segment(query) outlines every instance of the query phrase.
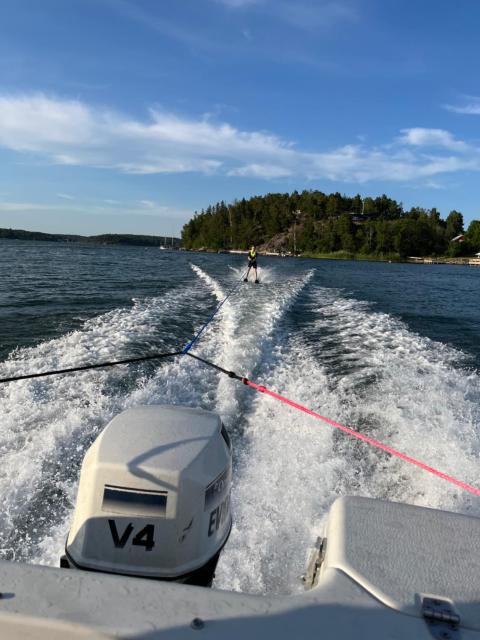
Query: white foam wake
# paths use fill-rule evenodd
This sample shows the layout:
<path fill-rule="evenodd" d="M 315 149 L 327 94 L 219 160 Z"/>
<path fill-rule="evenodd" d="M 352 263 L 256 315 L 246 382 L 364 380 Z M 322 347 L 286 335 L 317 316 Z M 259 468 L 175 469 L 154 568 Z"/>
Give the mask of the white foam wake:
<path fill-rule="evenodd" d="M 185 404 L 219 411 L 233 434 L 235 449 L 233 500 L 235 526 L 218 568 L 217 586 L 252 592 L 294 592 L 301 588 L 299 577 L 304 570 L 306 549 L 314 542 L 333 499 L 346 493 L 393 499 L 475 513 L 480 512 L 469 495 L 398 460 L 392 459 L 286 406 L 256 393 L 188 357 L 179 357 L 140 377 L 126 368 L 94 371 L 46 380 L 18 383 L 0 389 L 0 490 L 5 504 L 0 517 L 0 546 L 5 557 L 57 563 L 68 528 L 81 459 L 90 442 L 113 415 L 126 407 L 143 403 Z M 385 314 L 376 312 L 369 304 L 346 297 L 341 291 L 318 287 L 310 271 L 281 281 L 273 268 L 262 268 L 260 285 L 241 283 L 238 294 L 230 297 L 195 345 L 195 352 L 226 368 L 248 376 L 335 420 L 367 432 L 374 437 L 472 484 L 477 484 L 476 470 L 480 446 L 480 385 L 477 373 L 463 370 L 459 352 L 412 333 L 405 324 Z M 244 272 L 240 269 L 214 276 L 193 265 L 194 281 L 184 289 L 172 291 L 161 299 L 136 300 L 131 309 L 120 309 L 87 322 L 81 330 L 16 354 L 0 367 L 2 375 L 60 367 L 124 355 L 144 345 L 171 345 L 181 318 L 194 334 Z"/>
<path fill-rule="evenodd" d="M 0 388 L 0 494 L 3 502 L 0 517 L 0 553 L 2 557 L 26 559 L 36 554 L 36 545 L 64 515 L 70 508 L 77 480 L 79 466 L 85 451 L 95 436 L 111 417 L 130 404 L 129 389 L 129 369 L 124 367 L 77 373 L 73 376 L 59 376 L 11 383 Z M 19 350 L 0 366 L 2 376 L 55 369 L 125 357 L 132 345 L 154 343 L 160 350 L 169 340 L 169 335 L 161 332 L 159 325 L 187 303 L 182 296 L 194 293 L 172 292 L 160 299 L 135 300 L 131 309 L 119 309 L 88 321 L 82 329 L 32 348 Z"/>
<path fill-rule="evenodd" d="M 271 270 L 263 268 L 262 273 L 262 282 L 271 284 L 267 286 L 259 286 L 242 282 L 238 293 L 229 298 L 220 310 L 216 321 L 210 326 L 196 346 L 203 356 L 213 358 L 215 363 L 229 370 L 234 370 L 248 377 L 265 359 L 275 343 L 275 330 L 279 323 L 313 275 L 313 269 L 294 278 L 279 283 L 271 274 Z M 217 380 L 217 386 L 214 407 L 229 425 L 233 425 L 238 417 L 244 392 L 236 383 L 224 375 Z M 193 268 L 220 301 L 224 299 L 226 294 L 215 279 L 204 272 L 198 267 Z M 243 272 L 237 268 L 233 282 L 229 283 L 228 292 L 239 281 Z"/>
<path fill-rule="evenodd" d="M 250 592 L 288 593 L 301 589 L 300 576 L 304 570 L 306 549 L 311 546 L 318 534 L 323 516 L 337 493 L 337 487 L 343 474 L 348 471 L 348 460 L 333 453 L 333 435 L 330 430 L 318 428 L 315 420 L 262 395 L 257 395 L 248 416 L 245 437 L 245 447 L 241 452 L 233 490 L 234 525 L 230 540 L 220 560 L 216 583 L 221 588 Z M 309 406 L 315 397 L 315 404 L 321 404 L 325 412 L 339 413 L 337 398 L 329 392 L 327 379 L 312 359 L 291 349 L 280 349 L 277 355 L 281 360 L 262 381 L 269 387 L 278 389 L 285 395 Z"/>
<path fill-rule="evenodd" d="M 311 319 L 283 345 L 277 345 L 277 357 L 266 369 L 262 382 L 282 394 L 339 422 L 369 433 L 376 438 L 468 482 L 477 485 L 480 414 L 480 382 L 477 374 L 458 368 L 459 352 L 414 334 L 401 322 L 384 314 L 373 312 L 368 304 L 343 297 L 340 292 L 312 287 L 307 311 Z M 217 584 L 222 588 L 253 592 L 291 593 L 302 589 L 299 577 L 305 569 L 305 551 L 321 532 L 321 526 L 331 504 L 336 497 L 347 494 L 399 500 L 416 504 L 480 514 L 480 505 L 469 494 L 417 468 L 390 457 L 270 398 L 258 395 L 246 417 L 246 430 L 233 492 L 235 523 L 231 538 L 219 565 Z"/>
<path fill-rule="evenodd" d="M 478 375 L 461 368 L 463 356 L 456 350 L 413 333 L 401 322 L 382 313 L 375 312 L 362 302 L 339 298 L 314 307 L 316 315 L 315 332 L 329 331 L 331 337 L 336 336 L 339 346 L 335 355 L 335 346 L 331 345 L 329 357 L 337 358 L 336 369 L 342 369 L 337 360 L 349 355 L 350 370 L 346 370 L 341 377 L 335 374 L 336 392 L 345 398 L 351 423 L 372 431 L 375 437 L 402 451 L 473 485 L 477 484 L 477 459 L 480 443 L 478 436 L 480 424 L 480 381 Z M 414 467 L 392 460 L 388 462 L 390 468 L 384 479 L 388 476 L 389 496 L 410 502 L 451 509 L 468 510 L 475 504 L 470 495 Z M 325 299 L 329 297 L 323 292 L 318 292 Z"/>

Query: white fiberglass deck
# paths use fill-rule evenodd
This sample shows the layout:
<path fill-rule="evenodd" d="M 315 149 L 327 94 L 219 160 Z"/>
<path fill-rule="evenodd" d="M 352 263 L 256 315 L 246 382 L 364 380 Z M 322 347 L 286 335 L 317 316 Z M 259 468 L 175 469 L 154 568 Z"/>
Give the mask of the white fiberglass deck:
<path fill-rule="evenodd" d="M 433 596 L 448 602 L 461 621 L 451 638 L 480 639 L 480 590 L 479 585 L 480 519 L 439 511 L 363 498 L 342 498 L 332 506 L 326 530 L 326 552 L 317 586 L 299 596 L 255 596 L 135 578 L 0 562 L 0 636 L 14 638 L 102 637 L 94 634 L 147 639 L 164 638 L 242 639 L 247 638 L 331 638 L 336 640 L 377 638 L 426 640 L 434 637 L 422 614 L 423 596 Z"/>

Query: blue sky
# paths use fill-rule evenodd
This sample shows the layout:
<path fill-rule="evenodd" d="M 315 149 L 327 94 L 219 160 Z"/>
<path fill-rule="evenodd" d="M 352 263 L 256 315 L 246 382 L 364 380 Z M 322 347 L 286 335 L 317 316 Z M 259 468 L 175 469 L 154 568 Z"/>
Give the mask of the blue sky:
<path fill-rule="evenodd" d="M 270 192 L 311 189 L 372 197 L 384 193 L 410 206 L 437 207 L 445 217 L 452 208 L 462 211 L 466 222 L 480 218 L 480 80 L 478 75 L 480 3 L 467 0 L 208 0 L 2 0 L 0 7 L 0 227 L 80 234 L 119 233 L 177 234 L 193 212 L 214 203 Z"/>

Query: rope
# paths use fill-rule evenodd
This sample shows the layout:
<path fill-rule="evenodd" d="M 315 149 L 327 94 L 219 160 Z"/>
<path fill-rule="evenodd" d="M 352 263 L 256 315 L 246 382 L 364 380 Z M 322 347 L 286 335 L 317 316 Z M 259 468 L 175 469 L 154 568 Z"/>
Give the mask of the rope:
<path fill-rule="evenodd" d="M 236 379 L 242 382 L 247 379 L 240 376 L 234 372 L 223 368 L 192 353 L 189 352 L 185 354 L 196 360 L 201 362 L 206 365 L 217 370 L 222 373 L 227 375 L 231 378 Z"/>
<path fill-rule="evenodd" d="M 236 291 L 243 281 L 245 277 L 246 273 L 245 273 L 240 281 L 234 285 L 234 286 L 225 297 L 217 306 L 214 311 L 198 332 L 185 346 L 182 351 L 183 354 L 187 354 L 192 347 L 216 315 L 228 298 Z"/>
<path fill-rule="evenodd" d="M 157 359 L 174 357 L 180 355 L 186 355 L 210 367 L 231 378 L 239 381 L 258 392 L 269 396 L 287 405 L 327 424 L 374 447 L 413 465 L 479 497 L 480 489 L 462 481 L 401 452 L 368 436 L 336 422 L 306 407 L 244 377 L 191 353 L 190 350 L 225 302 L 240 285 L 240 280 L 220 303 L 207 321 L 200 330 L 185 346 L 181 351 L 148 355 L 135 358 L 81 366 L 32 374 L 28 374 L 0 379 L 0 384 L 15 381 L 76 372 L 92 369 L 109 367 L 124 364 L 128 364 Z"/>
<path fill-rule="evenodd" d="M 248 386 L 254 389 L 307 414 L 328 424 L 333 427 L 388 453 L 422 469 L 463 489 L 475 495 L 480 496 L 480 490 L 466 483 L 440 471 L 422 462 L 399 451 L 368 436 L 338 423 L 299 404 L 245 378 L 242 381 Z"/>
<path fill-rule="evenodd" d="M 75 372 L 88 370 L 92 369 L 109 367 L 124 364 L 128 364 L 145 361 L 172 357 L 183 354 L 181 350 L 175 352 L 155 354 L 121 360 L 94 364 L 89 364 L 82 366 L 49 371 L 3 378 L 0 379 L 0 384 L 5 383 L 22 380 L 42 377 Z"/>
<path fill-rule="evenodd" d="M 226 301 L 242 283 L 246 273 L 245 273 L 240 281 L 234 285 L 234 286 L 216 308 L 213 313 L 199 331 L 181 351 L 166 353 L 155 354 L 115 361 L 87 365 L 43 372 L 9 377 L 4 378 L 0 378 L 0 384 L 5 383 L 23 380 L 83 371 L 92 369 L 109 367 L 124 364 L 128 364 L 158 359 L 173 357 L 187 353 L 198 339 Z M 216 366 L 211 363 L 207 363 L 207 361 L 202 361 L 212 366 Z"/>
<path fill-rule="evenodd" d="M 374 447 L 384 451 L 389 454 L 418 467 L 477 496 L 480 496 L 480 489 L 479 489 L 405 454 L 366 435 L 338 423 L 306 407 L 244 377 L 240 376 L 233 371 L 229 371 L 197 356 L 189 352 L 189 356 L 239 381 L 260 393 L 267 395 L 289 406 L 326 423 L 333 427 L 342 431 L 347 434 L 365 442 Z"/>

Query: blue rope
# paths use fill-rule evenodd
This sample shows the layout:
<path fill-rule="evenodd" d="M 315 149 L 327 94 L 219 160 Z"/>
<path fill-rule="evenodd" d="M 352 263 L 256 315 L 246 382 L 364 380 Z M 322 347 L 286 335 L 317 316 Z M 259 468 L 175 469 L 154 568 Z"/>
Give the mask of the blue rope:
<path fill-rule="evenodd" d="M 199 331 L 185 346 L 182 351 L 182 354 L 187 354 L 192 347 L 216 315 L 226 301 L 238 288 L 244 280 L 245 274 L 244 274 L 241 279 L 230 291 L 222 301 L 221 301 L 212 314 L 204 324 Z"/>

